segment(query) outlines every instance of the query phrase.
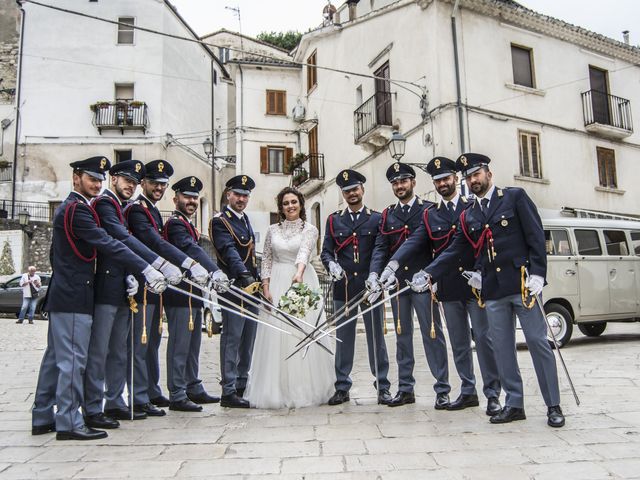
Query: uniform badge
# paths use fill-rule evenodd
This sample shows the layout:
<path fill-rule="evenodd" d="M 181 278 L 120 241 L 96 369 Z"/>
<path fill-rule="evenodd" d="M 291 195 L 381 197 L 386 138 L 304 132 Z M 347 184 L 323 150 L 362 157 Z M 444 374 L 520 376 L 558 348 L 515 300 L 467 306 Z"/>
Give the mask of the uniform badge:
<path fill-rule="evenodd" d="M 468 161 L 465 156 L 462 156 L 461 155 L 460 160 L 462 164 L 462 165 L 466 167 L 468 165 Z"/>
<path fill-rule="evenodd" d="M 158 165 L 158 172 L 163 172 L 164 168 L 164 164 L 163 162 L 159 162 Z"/>
<path fill-rule="evenodd" d="M 247 183 L 247 176 L 242 176 L 241 182 L 244 187 Z"/>
<path fill-rule="evenodd" d="M 400 168 L 400 164 L 399 163 L 395 163 L 393 167 L 395 172 L 399 172 Z"/>
<path fill-rule="evenodd" d="M 136 162 L 135 169 L 136 173 L 139 173 L 141 169 L 142 164 L 138 162 L 137 164 Z"/>
<path fill-rule="evenodd" d="M 348 180 L 349 176 L 348 172 L 346 171 L 345 170 L 342 174 L 343 179 L 346 181 Z"/>
<path fill-rule="evenodd" d="M 190 185 L 191 187 L 195 187 L 196 183 L 196 179 L 195 177 L 191 177 L 190 181 Z"/>
<path fill-rule="evenodd" d="M 501 222 L 501 226 L 505 227 L 509 225 L 508 224 L 509 222 L 505 219 L 503 219 Z"/>
<path fill-rule="evenodd" d="M 100 169 L 103 170 L 104 170 L 106 166 L 107 160 L 106 158 L 102 158 L 100 162 Z"/>
<path fill-rule="evenodd" d="M 441 163 L 440 159 L 436 159 L 434 163 L 437 169 L 440 169 L 441 167 Z"/>

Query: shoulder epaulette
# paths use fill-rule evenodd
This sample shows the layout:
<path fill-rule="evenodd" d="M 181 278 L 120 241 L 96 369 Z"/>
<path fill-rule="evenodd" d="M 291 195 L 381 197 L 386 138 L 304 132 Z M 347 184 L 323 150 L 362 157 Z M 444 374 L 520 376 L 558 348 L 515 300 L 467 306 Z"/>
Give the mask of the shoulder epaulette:
<path fill-rule="evenodd" d="M 468 203 L 468 198 L 467 200 L 466 196 L 462 195 L 461 194 L 460 199 L 463 203 Z"/>
<path fill-rule="evenodd" d="M 214 214 L 213 217 L 214 218 L 219 218 L 222 214 L 222 212 L 218 212 Z"/>
<path fill-rule="evenodd" d="M 502 189 L 497 189 L 497 193 L 498 197 L 503 197 L 504 195 L 504 193 Z"/>
<path fill-rule="evenodd" d="M 366 208 L 366 214 L 370 216 L 372 212 L 372 210 L 368 208 Z"/>
<path fill-rule="evenodd" d="M 418 205 L 422 206 L 423 205 L 423 201 L 422 199 L 418 197 L 417 199 L 418 203 Z"/>

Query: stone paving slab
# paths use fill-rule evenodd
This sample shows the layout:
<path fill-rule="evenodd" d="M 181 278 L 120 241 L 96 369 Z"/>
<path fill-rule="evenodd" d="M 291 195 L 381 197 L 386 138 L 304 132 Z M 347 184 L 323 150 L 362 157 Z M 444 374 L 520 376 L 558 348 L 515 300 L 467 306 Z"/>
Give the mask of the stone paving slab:
<path fill-rule="evenodd" d="M 601 338 L 585 338 L 578 333 L 563 352 L 583 404 L 577 407 L 562 372 L 560 379 L 563 407 L 568 419 L 565 429 L 550 429 L 546 424 L 546 414 L 528 352 L 521 345 L 518 352 L 525 388 L 526 421 L 491 426 L 484 412 L 485 401 L 481 398 L 481 407 L 457 412 L 434 411 L 433 384 L 419 339 L 415 337 L 417 403 L 393 409 L 377 405 L 365 355 L 364 336 L 359 333 L 350 404 L 286 410 L 233 410 L 207 404 L 201 413 L 168 412 L 167 417 L 122 423 L 120 429 L 109 431 L 109 438 L 94 442 L 56 441 L 54 435 L 30 436 L 30 406 L 46 338 L 46 322 L 40 321 L 33 326 L 15 325 L 11 319 L 0 319 L 4 323 L 0 338 L 0 479 L 215 478 L 299 480 L 347 479 L 402 480 L 417 478 L 442 479 L 575 479 L 640 478 L 640 324 L 611 324 Z M 219 337 L 205 338 L 202 346 L 201 375 L 210 393 L 219 393 L 218 348 Z M 457 396 L 460 386 L 450 357 L 451 397 Z M 391 360 L 396 354 L 391 334 L 386 337 Z M 389 379 L 397 382 L 397 370 L 392 360 Z M 164 359 L 166 344 L 165 336 L 160 357 Z"/>

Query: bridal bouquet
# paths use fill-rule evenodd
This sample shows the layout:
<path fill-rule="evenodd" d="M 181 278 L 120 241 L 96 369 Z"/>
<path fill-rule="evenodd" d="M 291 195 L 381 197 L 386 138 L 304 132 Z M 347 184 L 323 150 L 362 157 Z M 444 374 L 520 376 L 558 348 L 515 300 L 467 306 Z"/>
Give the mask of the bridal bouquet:
<path fill-rule="evenodd" d="M 312 290 L 306 283 L 295 283 L 279 298 L 278 308 L 291 315 L 297 317 L 304 317 L 310 311 L 316 308 L 321 298 L 319 292 Z"/>

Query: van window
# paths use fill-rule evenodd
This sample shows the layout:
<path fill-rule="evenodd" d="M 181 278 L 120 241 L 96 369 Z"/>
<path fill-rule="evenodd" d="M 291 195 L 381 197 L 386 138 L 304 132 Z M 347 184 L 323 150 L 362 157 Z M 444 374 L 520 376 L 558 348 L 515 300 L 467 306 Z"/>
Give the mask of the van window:
<path fill-rule="evenodd" d="M 640 231 L 632 231 L 630 232 L 632 244 L 633 253 L 634 252 L 636 256 L 640 256 Z"/>
<path fill-rule="evenodd" d="M 578 253 L 581 255 L 588 255 L 592 256 L 597 255 L 602 255 L 602 250 L 596 230 L 582 230 L 576 229 L 575 234 L 577 243 Z"/>
<path fill-rule="evenodd" d="M 566 230 L 545 230 L 545 237 L 546 251 L 547 255 L 571 255 L 571 251 L 569 242 L 568 233 Z"/>
<path fill-rule="evenodd" d="M 610 230 L 604 230 L 603 232 L 608 255 L 612 255 L 623 256 L 629 255 L 629 250 L 627 244 L 625 233 L 624 231 Z"/>

